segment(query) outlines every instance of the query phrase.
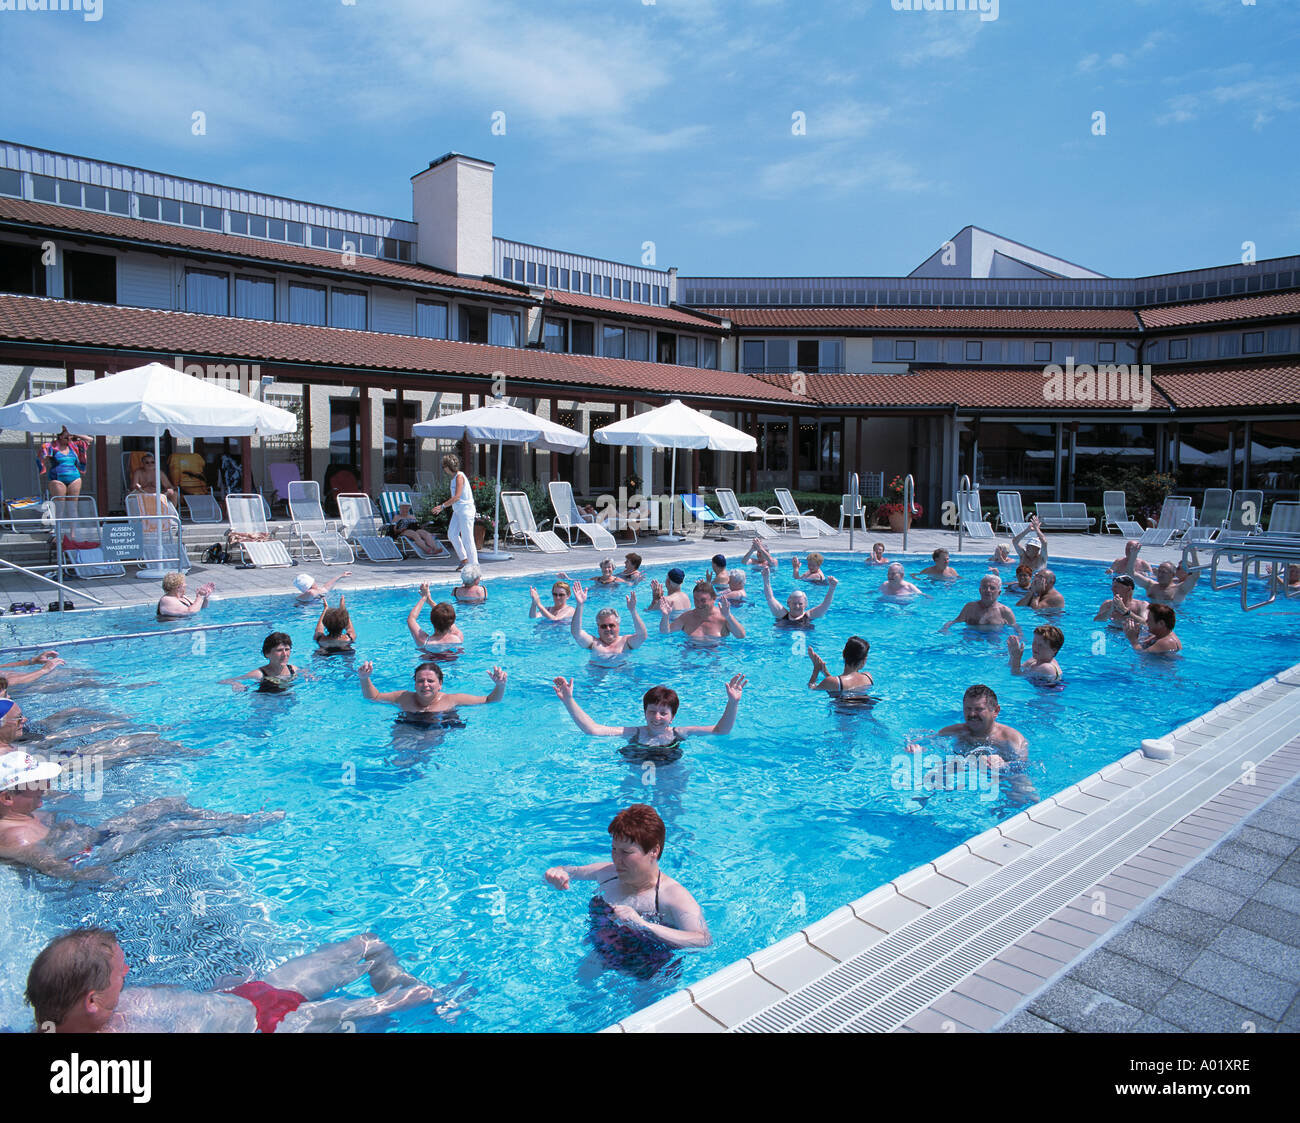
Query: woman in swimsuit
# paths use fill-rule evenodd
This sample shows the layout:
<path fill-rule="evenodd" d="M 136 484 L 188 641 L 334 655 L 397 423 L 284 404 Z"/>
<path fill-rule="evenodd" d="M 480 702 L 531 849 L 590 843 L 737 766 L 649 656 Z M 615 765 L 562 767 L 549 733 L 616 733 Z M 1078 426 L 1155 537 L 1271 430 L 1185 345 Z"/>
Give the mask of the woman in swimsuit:
<path fill-rule="evenodd" d="M 81 488 L 82 476 L 87 464 L 87 438 L 72 436 L 65 426 L 54 440 L 45 446 L 45 468 L 48 473 L 49 489 L 51 497 L 78 496 Z"/>
<path fill-rule="evenodd" d="M 556 889 L 569 890 L 572 880 L 595 881 L 601 888 L 591 904 L 593 920 L 606 926 L 613 925 L 670 948 L 704 948 L 713 942 L 697 901 L 680 883 L 663 873 L 659 866 L 665 842 L 665 828 L 661 817 L 647 804 L 635 804 L 617 814 L 607 829 L 612 837 L 611 861 L 579 866 L 556 866 L 545 871 L 545 880 Z M 604 938 L 599 926 L 592 936 L 599 952 L 629 951 Z"/>
<path fill-rule="evenodd" d="M 453 599 L 460 603 L 471 604 L 480 604 L 486 602 L 488 595 L 486 588 L 481 584 L 481 572 L 477 564 L 467 564 L 461 571 L 462 585 L 453 589 Z"/>
<path fill-rule="evenodd" d="M 800 590 L 792 591 L 787 600 L 787 606 L 783 609 L 773 594 L 770 568 L 765 566 L 762 570 L 765 597 L 778 625 L 788 627 L 811 628 L 814 620 L 824 615 L 830 606 L 838 583 L 836 578 L 830 575 L 826 577 L 827 592 L 823 600 L 816 608 L 809 611 L 807 594 Z"/>
<path fill-rule="evenodd" d="M 186 598 L 186 577 L 178 572 L 171 572 L 164 575 L 162 582 L 163 594 L 156 607 L 156 617 L 161 620 L 191 616 L 198 613 L 207 605 L 216 586 L 210 582 L 205 584 L 198 589 L 194 599 Z"/>
<path fill-rule="evenodd" d="M 464 642 L 464 635 L 456 624 L 456 613 L 453 605 L 446 602 L 433 603 L 429 582 L 420 584 L 421 598 L 408 614 L 407 625 L 412 638 L 421 649 L 442 658 L 452 658 Z M 426 632 L 420 627 L 418 619 L 420 611 L 426 603 L 430 605 L 430 622 L 433 629 L 432 634 Z"/>
<path fill-rule="evenodd" d="M 345 605 L 345 597 L 341 596 L 338 605 L 332 608 L 325 601 L 315 628 L 314 637 L 320 653 L 327 654 L 352 650 L 356 639 L 356 634 Z"/>
<path fill-rule="evenodd" d="M 573 681 L 558 677 L 553 680 L 555 691 L 573 720 L 583 732 L 591 736 L 625 737 L 634 745 L 656 747 L 678 746 L 685 737 L 692 735 L 724 735 L 730 733 L 734 725 L 740 699 L 747 680 L 744 675 L 736 674 L 726 685 L 728 700 L 722 717 L 713 726 L 690 726 L 674 727 L 672 723 L 679 705 L 678 695 L 667 687 L 657 686 L 646 692 L 643 698 L 645 725 L 613 727 L 596 723 L 577 705 L 573 692 Z"/>
<path fill-rule="evenodd" d="M 843 649 L 844 670 L 839 676 L 831 676 L 823 659 L 810 646 L 808 654 L 813 666 L 808 685 L 809 689 L 831 692 L 842 698 L 864 695 L 873 684 L 872 676 L 863 670 L 869 651 L 869 642 L 855 635 L 849 638 Z"/>
<path fill-rule="evenodd" d="M 292 639 L 284 632 L 273 632 L 264 639 L 262 654 L 269 659 L 267 664 L 235 678 L 222 681 L 231 685 L 235 692 L 246 691 L 249 687 L 240 680 L 251 679 L 256 682 L 258 692 L 283 693 L 300 674 L 305 678 L 315 678 L 310 673 L 289 663 L 292 647 Z"/>
<path fill-rule="evenodd" d="M 574 606 L 567 604 L 572 591 L 568 583 L 558 580 L 552 587 L 553 604 L 549 609 L 541 604 L 539 595 L 535 587 L 530 587 L 530 594 L 532 602 L 529 612 L 530 618 L 543 618 L 550 622 L 567 622 L 571 620 L 575 611 Z"/>

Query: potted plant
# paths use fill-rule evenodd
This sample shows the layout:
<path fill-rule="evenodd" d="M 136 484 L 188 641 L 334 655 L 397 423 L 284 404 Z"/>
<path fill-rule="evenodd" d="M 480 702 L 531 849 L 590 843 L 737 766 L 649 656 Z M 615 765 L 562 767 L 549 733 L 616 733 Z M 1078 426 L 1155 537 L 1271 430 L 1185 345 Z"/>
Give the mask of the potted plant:
<path fill-rule="evenodd" d="M 892 531 L 901 532 L 904 527 L 904 511 L 903 498 L 904 482 L 902 476 L 895 476 L 886 489 L 888 500 L 877 508 L 876 517 L 878 523 L 886 522 Z M 913 523 L 923 515 L 923 508 L 913 497 L 911 516 Z"/>
<path fill-rule="evenodd" d="M 488 538 L 495 535 L 495 522 L 493 518 L 483 513 L 477 513 L 474 521 L 473 532 L 476 549 L 483 549 Z"/>

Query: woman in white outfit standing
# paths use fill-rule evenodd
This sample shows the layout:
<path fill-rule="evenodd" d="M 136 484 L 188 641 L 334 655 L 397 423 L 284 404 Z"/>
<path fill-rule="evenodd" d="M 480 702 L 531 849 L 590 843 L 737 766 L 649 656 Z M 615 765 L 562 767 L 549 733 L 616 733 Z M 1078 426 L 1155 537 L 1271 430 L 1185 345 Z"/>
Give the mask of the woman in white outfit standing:
<path fill-rule="evenodd" d="M 459 559 L 458 570 L 469 564 L 478 565 L 478 558 L 474 540 L 474 525 L 476 510 L 468 477 L 460 469 L 459 458 L 452 453 L 443 457 L 442 464 L 444 472 L 453 477 L 450 497 L 446 502 L 435 507 L 434 512 L 440 512 L 450 506 L 452 513 L 448 534 L 451 544 Z"/>

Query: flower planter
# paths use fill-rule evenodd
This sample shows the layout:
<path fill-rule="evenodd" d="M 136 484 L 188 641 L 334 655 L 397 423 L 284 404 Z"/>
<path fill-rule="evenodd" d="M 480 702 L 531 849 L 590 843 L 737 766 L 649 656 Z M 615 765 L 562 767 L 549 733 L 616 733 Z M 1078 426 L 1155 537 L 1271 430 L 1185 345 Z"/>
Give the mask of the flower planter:
<path fill-rule="evenodd" d="M 890 530 L 893 532 L 902 532 L 904 529 L 905 515 L 902 511 L 897 513 L 891 513 L 888 517 Z"/>
<path fill-rule="evenodd" d="M 485 546 L 488 527 L 483 523 L 475 522 L 473 529 L 473 533 L 476 550 L 482 550 Z"/>

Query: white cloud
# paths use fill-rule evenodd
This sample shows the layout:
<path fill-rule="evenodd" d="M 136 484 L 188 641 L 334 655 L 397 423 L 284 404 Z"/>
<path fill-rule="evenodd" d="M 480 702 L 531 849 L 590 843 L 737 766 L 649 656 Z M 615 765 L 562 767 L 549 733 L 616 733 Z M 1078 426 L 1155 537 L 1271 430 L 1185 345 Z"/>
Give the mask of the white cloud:
<path fill-rule="evenodd" d="M 892 154 L 860 151 L 846 146 L 828 146 L 809 150 L 805 153 L 761 166 L 755 180 L 755 189 L 759 194 L 771 197 L 785 197 L 813 192 L 840 195 L 871 187 L 892 191 L 910 191 L 931 185 L 913 165 Z"/>
<path fill-rule="evenodd" d="M 1156 118 L 1157 124 L 1177 124 L 1192 121 L 1216 107 L 1238 107 L 1248 115 L 1253 129 L 1258 131 L 1277 117 L 1300 109 L 1300 78 L 1293 75 L 1281 78 L 1251 79 L 1230 84 L 1217 86 L 1203 91 L 1177 95 L 1166 100 L 1167 111 Z"/>

